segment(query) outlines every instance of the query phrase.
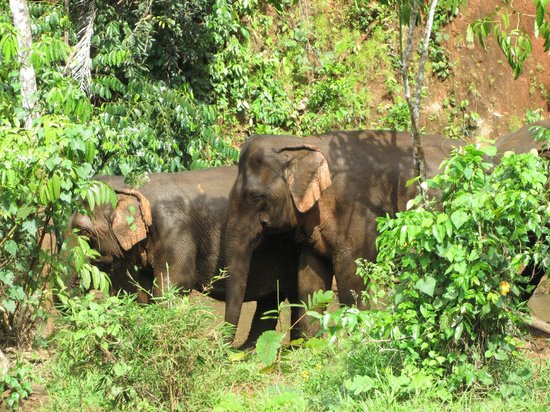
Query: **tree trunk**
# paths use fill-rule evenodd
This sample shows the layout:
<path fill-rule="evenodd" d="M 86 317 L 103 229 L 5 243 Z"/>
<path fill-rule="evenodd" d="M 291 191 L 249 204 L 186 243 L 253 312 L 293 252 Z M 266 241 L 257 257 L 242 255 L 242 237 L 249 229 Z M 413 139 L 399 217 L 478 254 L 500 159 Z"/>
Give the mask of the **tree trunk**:
<path fill-rule="evenodd" d="M 28 129 L 32 126 L 32 122 L 36 115 L 34 111 L 35 103 L 37 92 L 36 76 L 34 68 L 31 63 L 30 58 L 32 47 L 32 38 L 30 17 L 27 2 L 26 0 L 9 0 L 14 26 L 18 32 L 18 60 L 20 64 L 20 77 L 22 101 L 23 108 L 28 112 L 25 121 L 25 128 Z"/>
<path fill-rule="evenodd" d="M 400 28 L 401 62 L 401 72 L 404 88 L 406 100 L 409 108 L 411 120 L 411 132 L 413 144 L 413 154 L 415 169 L 415 175 L 420 177 L 419 182 L 419 190 L 423 195 L 424 191 L 422 183 L 426 178 L 425 171 L 425 157 L 420 138 L 419 113 L 420 115 L 420 102 L 428 51 L 434 16 L 438 0 L 431 0 L 430 6 L 427 18 L 422 45 L 421 55 L 416 78 L 415 91 L 413 96 L 411 90 L 409 79 L 409 69 L 411 56 L 414 44 L 414 32 L 420 10 L 420 0 L 414 0 L 410 14 L 409 21 L 409 25 L 405 49 L 402 48 L 402 32 Z"/>

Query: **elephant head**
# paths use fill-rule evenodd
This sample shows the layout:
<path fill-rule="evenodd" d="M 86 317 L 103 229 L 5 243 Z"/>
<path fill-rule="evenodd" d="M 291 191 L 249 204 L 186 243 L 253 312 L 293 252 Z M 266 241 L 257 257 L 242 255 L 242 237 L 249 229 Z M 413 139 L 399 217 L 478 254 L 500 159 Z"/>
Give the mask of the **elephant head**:
<path fill-rule="evenodd" d="M 328 163 L 320 148 L 314 145 L 298 142 L 293 138 L 281 136 L 276 139 L 277 144 L 265 144 L 260 135 L 247 141 L 241 150 L 238 176 L 230 196 L 230 214 L 226 234 L 226 261 L 228 269 L 226 322 L 237 325 L 244 294 L 252 252 L 265 232 L 282 232 L 296 230 L 304 219 L 305 215 L 315 210 L 323 194 L 332 184 Z"/>
<path fill-rule="evenodd" d="M 123 280 L 128 263 L 132 265 L 146 266 L 147 260 L 145 248 L 133 248 L 147 238 L 148 232 L 152 222 L 152 216 L 149 201 L 139 191 L 130 189 L 115 189 L 117 196 L 117 203 L 114 209 L 110 203 L 96 206 L 90 214 L 76 213 L 72 216 L 70 226 L 89 238 L 91 246 L 99 252 L 100 256 L 94 263 L 110 274 L 113 284 L 124 284 Z"/>

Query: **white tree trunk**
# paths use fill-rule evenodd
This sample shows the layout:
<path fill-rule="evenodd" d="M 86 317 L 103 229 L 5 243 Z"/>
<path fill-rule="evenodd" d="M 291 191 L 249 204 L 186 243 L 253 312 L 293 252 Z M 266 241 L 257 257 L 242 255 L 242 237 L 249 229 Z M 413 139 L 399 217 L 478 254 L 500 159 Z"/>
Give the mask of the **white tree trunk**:
<path fill-rule="evenodd" d="M 22 106 L 28 113 L 25 122 L 25 128 L 29 129 L 35 116 L 34 110 L 37 92 L 36 76 L 34 68 L 30 61 L 30 55 L 32 48 L 32 38 L 30 17 L 27 2 L 26 0 L 9 0 L 11 12 L 12 13 L 14 25 L 18 32 L 18 60 L 20 64 L 20 75 L 22 102 Z"/>

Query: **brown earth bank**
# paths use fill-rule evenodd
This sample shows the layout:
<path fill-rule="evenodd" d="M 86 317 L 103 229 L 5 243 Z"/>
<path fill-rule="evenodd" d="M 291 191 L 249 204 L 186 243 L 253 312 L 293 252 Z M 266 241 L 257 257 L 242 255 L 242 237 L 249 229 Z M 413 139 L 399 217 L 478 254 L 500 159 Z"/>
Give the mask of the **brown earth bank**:
<path fill-rule="evenodd" d="M 429 132 L 442 133 L 447 121 L 443 109 L 444 99 L 454 96 L 457 102 L 467 99 L 470 104 L 466 110 L 476 112 L 479 116 L 478 127 L 473 136 L 480 137 L 493 138 L 521 127 L 527 110 L 539 110 L 544 118 L 550 117 L 550 54 L 544 52 L 543 41 L 533 37 L 533 27 L 535 8 L 532 0 L 521 0 L 513 2 L 514 8 L 522 12 L 521 17 L 516 16 L 510 17 L 510 24 L 513 28 L 517 25 L 531 35 L 533 42 L 533 52 L 524 65 L 523 74 L 515 80 L 511 69 L 493 36 L 488 37 L 485 51 L 476 39 L 475 44 L 468 44 L 466 40 L 467 26 L 475 20 L 489 15 L 505 3 L 501 0 L 469 0 L 467 6 L 463 6 L 457 16 L 444 29 L 447 36 L 443 43 L 453 65 L 452 76 L 444 81 L 440 81 L 433 77 L 426 82 L 428 93 L 424 101 L 425 111 L 425 126 Z"/>

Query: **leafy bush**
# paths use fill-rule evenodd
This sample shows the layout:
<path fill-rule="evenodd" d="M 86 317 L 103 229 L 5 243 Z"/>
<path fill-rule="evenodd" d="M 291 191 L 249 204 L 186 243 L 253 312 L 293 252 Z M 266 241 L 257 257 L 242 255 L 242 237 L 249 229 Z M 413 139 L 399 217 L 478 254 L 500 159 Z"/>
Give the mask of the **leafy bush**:
<path fill-rule="evenodd" d="M 106 201 L 111 194 L 101 186 L 93 185 L 87 180 L 92 174 L 91 163 L 94 157 L 96 140 L 87 128 L 68 122 L 65 118 L 56 116 L 42 116 L 30 131 L 15 127 L 4 127 L 0 129 L 0 162 L 5 166 L 0 172 L 0 271 L 0 311 L 4 314 L 0 327 L 3 331 L 2 338 L 21 343 L 33 335 L 28 332 L 37 315 L 45 316 L 34 312 L 46 295 L 47 281 L 66 279 L 69 275 L 66 257 L 60 254 L 57 239 L 61 239 L 70 211 L 76 208 L 82 198 L 95 202 Z M 106 289 L 106 278 L 84 261 L 84 257 L 92 255 L 83 243 L 78 243 L 73 252 L 81 255 L 82 259 L 76 260 L 77 270 L 93 275 L 95 287 Z"/>
<path fill-rule="evenodd" d="M 5 86 L 0 90 L 1 100 L 6 104 L 0 104 L 0 183 L 0 328 L 0 344 L 13 343 L 27 343 L 33 338 L 32 327 L 37 318 L 46 317 L 41 304 L 46 299 L 51 300 L 51 282 L 61 284 L 68 276 L 68 268 L 73 268 L 97 288 L 107 289 L 107 278 L 84 261 L 94 253 L 79 239 L 73 249 L 74 265 L 67 262 L 67 255 L 59 253 L 62 236 L 70 213 L 85 199 L 92 204 L 107 201 L 113 194 L 104 187 L 91 184 L 88 180 L 93 174 L 93 167 L 97 153 L 98 140 L 93 126 L 85 124 L 90 118 L 92 110 L 91 103 L 73 81 L 62 76 L 61 72 L 68 47 L 62 40 L 63 30 L 68 27 L 67 18 L 59 7 L 35 2 L 30 9 L 34 16 L 33 34 L 36 39 L 33 44 L 31 61 L 41 79 L 35 119 L 30 129 L 24 129 L 22 125 L 27 114 L 21 107 L 18 76 L 19 64 L 14 58 L 17 47 L 8 13 L 2 13 L 0 19 L 0 34 L 2 67 L 0 75 Z"/>
<path fill-rule="evenodd" d="M 325 329 L 329 329 L 331 319 L 368 344 L 373 340 L 396 353 L 403 374 L 411 378 L 421 372 L 432 387 L 451 392 L 459 388 L 469 387 L 475 382 L 488 385 L 505 381 L 497 366 L 504 364 L 517 355 L 521 325 L 528 315 L 523 296 L 529 280 L 522 272 L 527 264 L 547 265 L 548 241 L 547 184 L 549 163 L 534 154 L 506 154 L 498 164 L 493 165 L 489 158 L 496 153 L 493 147 L 479 149 L 467 145 L 463 151 L 455 153 L 446 163 L 444 172 L 427 183 L 437 194 L 436 199 L 418 198 L 410 203 L 409 210 L 397 214 L 395 218 L 379 218 L 378 259 L 376 264 L 365 262 L 360 264 L 358 273 L 370 283 L 370 293 L 389 302 L 388 309 L 370 312 L 343 309 L 324 320 Z"/>
<path fill-rule="evenodd" d="M 206 410 L 221 391 L 219 384 L 228 378 L 227 374 L 232 372 L 234 382 L 251 378 L 241 373 L 240 379 L 229 367 L 230 346 L 226 343 L 229 335 L 227 328 L 215 319 L 203 296 L 181 297 L 169 292 L 164 298 L 158 299 L 154 305 L 139 305 L 130 297 L 108 297 L 99 301 L 92 293 L 80 299 L 69 300 L 64 308 L 65 315 L 61 320 L 63 328 L 55 338 L 57 352 L 54 382 L 57 392 L 68 392 L 64 387 L 71 385 L 66 376 L 75 377 L 82 392 L 70 401 L 76 406 L 80 398 L 89 399 L 91 394 L 87 391 L 101 393 L 102 404 L 92 406 L 112 409 L 139 410 Z"/>

